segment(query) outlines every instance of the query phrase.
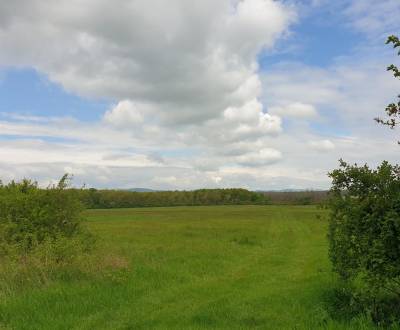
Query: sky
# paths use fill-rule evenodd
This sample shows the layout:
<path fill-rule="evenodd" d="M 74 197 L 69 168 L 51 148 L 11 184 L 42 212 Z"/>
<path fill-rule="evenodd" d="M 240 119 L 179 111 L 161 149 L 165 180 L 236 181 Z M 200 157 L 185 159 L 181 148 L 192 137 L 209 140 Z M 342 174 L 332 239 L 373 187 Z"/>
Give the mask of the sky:
<path fill-rule="evenodd" d="M 0 177 L 3 182 L 31 177 L 44 186 L 56 181 L 66 172 L 74 175 L 74 185 L 101 188 L 120 188 L 185 189 L 239 187 L 255 190 L 303 189 L 327 189 L 331 183 L 327 173 L 337 167 L 340 158 L 348 162 L 375 166 L 384 160 L 399 162 L 398 132 L 376 124 L 372 118 L 384 114 L 385 105 L 395 100 L 400 91 L 400 82 L 385 70 L 390 63 L 399 64 L 400 57 L 384 42 L 389 34 L 400 34 L 400 1 L 396 0 L 297 0 L 280 1 L 266 0 L 207 0 L 197 1 L 175 0 L 89 0 L 29 1 L 0 1 Z"/>

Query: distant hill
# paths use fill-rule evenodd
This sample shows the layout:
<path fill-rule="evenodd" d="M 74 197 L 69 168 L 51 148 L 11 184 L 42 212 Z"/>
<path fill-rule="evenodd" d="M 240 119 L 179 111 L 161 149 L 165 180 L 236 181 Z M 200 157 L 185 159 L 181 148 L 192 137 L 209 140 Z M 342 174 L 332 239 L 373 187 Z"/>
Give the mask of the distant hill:
<path fill-rule="evenodd" d="M 159 190 L 155 190 L 147 188 L 129 188 L 131 189 L 126 189 L 126 191 L 137 192 L 156 192 Z"/>

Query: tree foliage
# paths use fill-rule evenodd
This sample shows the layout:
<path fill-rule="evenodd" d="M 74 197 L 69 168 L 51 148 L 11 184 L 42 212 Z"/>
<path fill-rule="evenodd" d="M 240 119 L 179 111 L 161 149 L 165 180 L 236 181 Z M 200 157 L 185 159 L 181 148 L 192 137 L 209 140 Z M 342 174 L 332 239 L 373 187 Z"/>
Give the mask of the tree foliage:
<path fill-rule="evenodd" d="M 400 293 L 400 166 L 392 165 L 385 161 L 375 171 L 366 166 L 349 165 L 341 160 L 340 167 L 330 173 L 333 183 L 330 192 L 329 206 L 331 210 L 329 228 L 329 253 L 334 269 L 351 289 L 354 295 L 359 297 L 363 301 L 366 308 L 373 312 L 380 306 L 376 302 L 383 297 L 394 299 L 399 303 Z"/>
<path fill-rule="evenodd" d="M 384 119 L 380 118 L 375 118 L 376 121 L 381 124 L 386 125 L 393 129 L 393 128 L 399 124 L 400 110 L 400 95 L 398 95 L 399 101 L 391 103 L 386 107 L 385 111 L 388 118 Z M 400 47 L 400 39 L 396 36 L 392 35 L 387 38 L 386 44 L 392 44 L 394 49 Z M 396 65 L 392 64 L 386 68 L 387 70 L 392 72 L 394 77 L 400 79 L 400 69 Z M 400 56 L 400 49 L 397 54 Z"/>

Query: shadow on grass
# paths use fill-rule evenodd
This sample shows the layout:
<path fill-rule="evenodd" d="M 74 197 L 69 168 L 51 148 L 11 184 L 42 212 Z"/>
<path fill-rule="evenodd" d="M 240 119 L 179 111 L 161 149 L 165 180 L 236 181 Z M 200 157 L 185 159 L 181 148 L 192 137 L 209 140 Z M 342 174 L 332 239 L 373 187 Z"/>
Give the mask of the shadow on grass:
<path fill-rule="evenodd" d="M 324 305 L 330 317 L 334 320 L 344 322 L 348 322 L 359 317 L 363 317 L 371 321 L 374 325 L 385 328 L 398 325 L 400 324 L 400 296 L 390 296 L 386 295 L 378 298 L 371 298 L 353 294 L 348 287 L 336 287 L 325 292 L 323 296 Z"/>

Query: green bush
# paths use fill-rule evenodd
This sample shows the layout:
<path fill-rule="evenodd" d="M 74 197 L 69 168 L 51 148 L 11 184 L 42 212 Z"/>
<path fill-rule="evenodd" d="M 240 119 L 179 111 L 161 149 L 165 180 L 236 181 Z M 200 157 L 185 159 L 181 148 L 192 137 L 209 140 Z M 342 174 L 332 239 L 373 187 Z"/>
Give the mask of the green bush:
<path fill-rule="evenodd" d="M 25 254 L 29 252 L 45 242 L 53 241 L 57 241 L 64 238 L 72 238 L 81 235 L 83 231 L 80 225 L 83 206 L 79 200 L 76 191 L 67 188 L 69 178 L 66 174 L 57 185 L 50 186 L 46 189 L 40 189 L 36 183 L 29 180 L 24 180 L 20 182 L 10 182 L 9 184 L 0 186 L 0 253 L 6 254 L 9 251 L 14 250 L 21 254 Z"/>
<path fill-rule="evenodd" d="M 345 286 L 350 288 L 354 302 L 362 305 L 365 310 L 371 312 L 372 317 L 378 322 L 384 322 L 398 316 L 389 314 L 384 311 L 386 302 L 395 300 L 400 303 L 400 291 L 400 167 L 384 161 L 375 171 L 366 166 L 349 165 L 341 160 L 339 168 L 330 173 L 333 183 L 330 191 L 329 206 L 331 210 L 329 228 L 329 253 L 334 269 L 340 276 Z"/>
<path fill-rule="evenodd" d="M 37 183 L 29 180 L 24 180 L 20 182 L 12 182 L 6 185 L 0 184 L 0 300 L 28 287 L 36 287 L 56 282 L 75 281 L 86 279 L 106 278 L 112 281 L 123 281 L 129 269 L 129 262 L 121 256 L 111 253 L 107 247 L 100 247 L 95 241 L 95 237 L 81 225 L 83 205 L 80 201 L 80 190 L 74 189 L 67 189 L 69 179 L 66 174 L 57 185 L 50 186 L 46 189 L 39 188 Z"/>

